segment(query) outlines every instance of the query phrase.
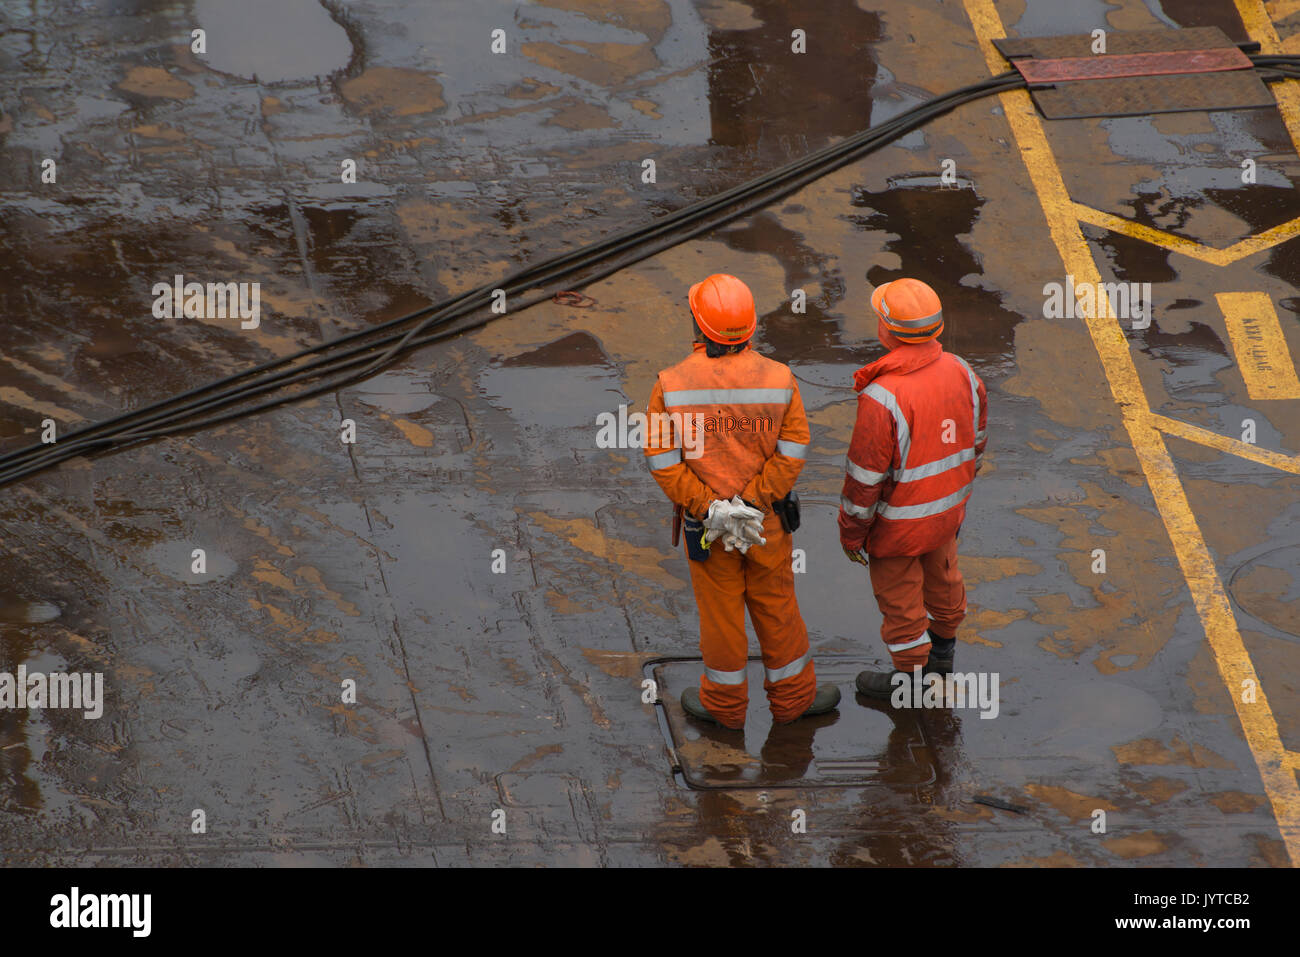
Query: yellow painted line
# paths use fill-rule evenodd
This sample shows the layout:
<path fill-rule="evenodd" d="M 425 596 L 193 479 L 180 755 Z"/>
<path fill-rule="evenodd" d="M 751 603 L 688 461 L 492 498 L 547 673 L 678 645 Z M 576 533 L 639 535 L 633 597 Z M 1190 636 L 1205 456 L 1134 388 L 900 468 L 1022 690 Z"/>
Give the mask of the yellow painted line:
<path fill-rule="evenodd" d="M 1161 431 L 1229 454 L 1294 474 L 1300 475 L 1300 457 L 1271 451 L 1248 443 L 1222 436 L 1217 433 L 1154 413 L 1149 416 L 1152 426 Z"/>
<path fill-rule="evenodd" d="M 1216 266 L 1224 266 L 1260 252 L 1300 235 L 1300 216 L 1243 239 L 1223 249 L 1214 248 L 1194 240 L 1152 227 L 1076 202 L 1073 206 L 1075 214 L 1081 221 L 1147 242 Z"/>
<path fill-rule="evenodd" d="M 1172 543 L 1223 682 L 1258 768 L 1284 843 L 1293 864 L 1300 864 L 1300 785 L 1280 739 L 1277 723 L 1239 632 L 1226 593 L 1161 435 L 1154 427 L 1127 340 L 1103 296 L 1098 309 L 1084 310 L 1087 325 L 1124 423 Z M 1004 111 L 1047 219 L 1049 230 L 1067 273 L 1074 275 L 1076 284 L 1101 282 L 1092 252 L 1084 236 L 1044 130 L 1027 91 L 1015 90 L 999 94 Z M 1006 35 L 1005 29 L 991 0 L 962 0 L 993 74 L 1004 72 L 1006 63 L 991 42 Z M 1253 705 L 1241 701 L 1247 681 L 1257 689 Z"/>
<path fill-rule="evenodd" d="M 1261 44 L 1261 54 L 1280 54 L 1287 53 L 1265 8 L 1262 0 L 1234 0 L 1236 8 L 1249 36 Z M 1269 85 L 1278 103 L 1278 108 L 1296 152 L 1300 155 L 1300 80 L 1287 79 Z"/>
<path fill-rule="evenodd" d="M 1251 399 L 1300 399 L 1300 385 L 1281 326 L 1270 296 L 1261 292 L 1222 292 L 1215 295 L 1225 318 L 1234 353 Z"/>
<path fill-rule="evenodd" d="M 1300 217 L 1239 241 L 1224 249 L 1220 249 L 1081 204 L 1075 203 L 1077 217 L 1084 222 L 1144 241 L 1216 266 L 1224 266 L 1273 247 L 1300 234 Z M 1260 43 L 1262 53 L 1278 54 L 1286 52 L 1261 0 L 1233 0 L 1248 34 Z M 1278 109 L 1296 152 L 1300 155 L 1300 80 L 1288 80 L 1269 84 L 1278 105 Z M 1004 66 L 1003 60 L 998 60 L 998 67 Z"/>
<path fill-rule="evenodd" d="M 1225 251 L 1206 246 L 1202 243 L 1120 217 L 1080 203 L 1073 203 L 1075 216 L 1081 221 L 1141 240 L 1214 265 L 1226 265 L 1223 259 Z"/>

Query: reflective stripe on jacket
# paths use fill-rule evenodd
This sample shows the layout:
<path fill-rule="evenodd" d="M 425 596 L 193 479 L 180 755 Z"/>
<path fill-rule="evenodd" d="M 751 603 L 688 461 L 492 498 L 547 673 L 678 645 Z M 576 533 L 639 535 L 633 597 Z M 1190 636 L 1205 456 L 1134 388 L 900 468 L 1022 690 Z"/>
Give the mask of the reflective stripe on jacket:
<path fill-rule="evenodd" d="M 955 535 L 965 517 L 965 507 L 986 446 L 987 404 L 985 386 L 965 361 L 934 344 L 902 346 L 859 372 L 860 391 L 857 418 L 846 462 L 839 520 L 842 544 L 853 551 L 864 546 L 869 555 L 883 557 L 922 555 L 939 547 Z"/>
<path fill-rule="evenodd" d="M 728 499 L 737 494 L 766 512 L 774 501 L 784 497 L 793 487 L 806 457 L 810 434 L 797 384 L 788 366 L 765 357 L 751 349 L 710 359 L 698 342 L 689 358 L 660 373 L 649 402 L 645 453 L 648 466 L 669 499 L 702 518 L 713 499 Z"/>

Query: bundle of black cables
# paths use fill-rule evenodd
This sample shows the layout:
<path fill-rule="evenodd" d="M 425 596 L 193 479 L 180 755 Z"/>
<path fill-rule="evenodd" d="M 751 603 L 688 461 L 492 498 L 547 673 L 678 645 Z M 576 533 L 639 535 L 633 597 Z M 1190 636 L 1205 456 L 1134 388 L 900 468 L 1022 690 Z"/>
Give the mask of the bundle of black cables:
<path fill-rule="evenodd" d="M 0 486 L 25 479 L 70 458 L 118 449 L 159 438 L 213 427 L 243 417 L 333 391 L 370 377 L 413 349 L 477 328 L 501 316 L 488 310 L 495 290 L 504 290 L 508 301 L 525 297 L 510 308 L 513 313 L 553 296 L 556 291 L 580 288 L 700 234 L 759 209 L 909 133 L 958 106 L 997 93 L 1027 86 L 1018 72 L 1009 71 L 923 102 L 887 121 L 745 183 L 685 207 L 655 221 L 546 260 L 441 302 L 212 382 L 72 432 L 53 444 L 35 444 L 0 455 Z M 1269 80 L 1300 76 L 1300 56 L 1268 55 L 1251 57 Z"/>

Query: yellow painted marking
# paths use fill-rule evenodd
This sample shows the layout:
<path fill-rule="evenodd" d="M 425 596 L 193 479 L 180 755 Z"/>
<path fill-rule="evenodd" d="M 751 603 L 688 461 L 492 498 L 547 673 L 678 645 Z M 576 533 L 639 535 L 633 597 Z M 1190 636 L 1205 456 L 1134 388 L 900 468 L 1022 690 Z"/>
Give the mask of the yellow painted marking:
<path fill-rule="evenodd" d="M 1234 0 L 1236 8 L 1249 36 L 1260 43 L 1262 54 L 1280 54 L 1292 52 L 1285 49 L 1261 0 Z M 1278 103 L 1278 108 L 1296 152 L 1300 155 L 1300 80 L 1286 79 L 1269 85 Z"/>
<path fill-rule="evenodd" d="M 1079 220 L 1141 240 L 1216 266 L 1224 266 L 1273 247 L 1300 234 L 1300 217 L 1291 220 L 1239 241 L 1224 249 L 1220 249 L 1075 202 L 1074 207 Z M 1286 52 L 1261 0 L 1233 0 L 1250 36 L 1261 43 L 1261 53 L 1274 54 Z M 1279 112 L 1297 153 L 1300 154 L 1300 81 L 1288 79 L 1269 85 L 1277 101 Z M 1004 62 L 999 58 L 997 68 L 1004 67 Z"/>
<path fill-rule="evenodd" d="M 1149 417 L 1153 427 L 1163 432 L 1242 458 L 1294 474 L 1300 475 L 1300 457 L 1271 451 L 1248 443 L 1222 436 L 1217 433 L 1167 417 L 1153 413 Z"/>
<path fill-rule="evenodd" d="M 1300 385 L 1278 317 L 1270 297 L 1263 292 L 1222 292 L 1215 295 L 1225 318 L 1234 353 L 1251 399 L 1300 399 Z"/>
<path fill-rule="evenodd" d="M 1156 245 L 1216 266 L 1225 266 L 1300 235 L 1300 216 L 1241 240 L 1224 249 L 1217 249 L 1194 240 L 1152 227 L 1079 203 L 1073 203 L 1075 214 L 1079 220 Z"/>
<path fill-rule="evenodd" d="M 1096 309 L 1082 311 L 1112 392 L 1180 564 L 1221 676 L 1261 775 L 1282 838 L 1293 864 L 1300 864 L 1300 786 L 1281 741 L 1276 720 L 1238 630 L 1227 595 L 1160 433 L 1155 429 L 1127 341 L 1104 296 Z M 1102 281 L 1042 126 L 1027 90 L 1014 90 L 999 94 L 1006 116 L 1047 219 L 1049 230 L 1067 273 L 1074 275 L 1076 284 Z M 992 73 L 1003 73 L 1008 66 L 991 42 L 1006 35 L 992 0 L 962 0 Z M 1255 704 L 1244 704 L 1241 693 L 1246 681 L 1252 681 L 1257 691 Z"/>

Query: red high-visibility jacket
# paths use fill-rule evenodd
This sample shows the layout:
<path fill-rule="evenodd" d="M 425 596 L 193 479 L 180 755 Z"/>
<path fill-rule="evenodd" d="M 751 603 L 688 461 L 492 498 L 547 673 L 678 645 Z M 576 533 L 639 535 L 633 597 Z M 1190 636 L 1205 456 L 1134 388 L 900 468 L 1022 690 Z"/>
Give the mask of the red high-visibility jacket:
<path fill-rule="evenodd" d="M 937 339 L 924 343 L 903 345 L 855 373 L 855 387 L 860 391 L 857 418 L 847 458 L 839 518 L 841 545 L 850 550 L 864 548 L 871 557 L 919 556 L 940 547 L 955 535 L 964 520 L 966 504 L 986 446 L 987 405 L 985 385 L 962 358 L 943 350 Z"/>
<path fill-rule="evenodd" d="M 797 384 L 789 367 L 751 349 L 710 359 L 701 343 L 696 343 L 691 356 L 660 374 L 648 402 L 645 455 L 653 476 L 670 500 L 702 518 L 714 499 L 728 500 L 736 494 L 765 512 L 793 488 L 806 456 L 810 433 Z"/>

